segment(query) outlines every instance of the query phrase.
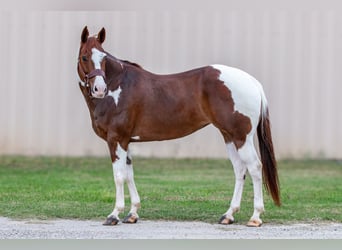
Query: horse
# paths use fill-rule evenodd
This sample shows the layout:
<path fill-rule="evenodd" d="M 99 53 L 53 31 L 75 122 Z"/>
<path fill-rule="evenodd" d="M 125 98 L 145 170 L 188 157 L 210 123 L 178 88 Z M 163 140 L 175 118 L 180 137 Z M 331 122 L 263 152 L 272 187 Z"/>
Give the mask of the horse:
<path fill-rule="evenodd" d="M 264 185 L 276 205 L 280 206 L 280 192 L 277 167 L 272 140 L 267 100 L 261 84 L 253 77 L 240 69 L 216 64 L 203 67 L 176 74 L 158 75 L 145 70 L 138 64 L 116 58 L 102 48 L 107 33 L 103 27 L 96 35 L 90 36 L 86 25 L 81 34 L 77 69 L 79 78 L 79 87 L 86 101 L 89 111 L 93 129 L 98 136 L 107 142 L 112 162 L 113 172 L 116 191 L 115 204 L 113 211 L 108 215 L 103 225 L 117 225 L 120 221 L 119 215 L 124 211 L 124 184 L 127 183 L 130 196 L 131 206 L 129 213 L 121 222 L 126 223 L 136 223 L 139 218 L 140 198 L 134 180 L 134 175 L 131 154 L 129 150 L 129 144 L 135 142 L 160 141 L 184 137 L 210 124 L 214 125 L 222 135 L 227 149 L 228 157 L 232 163 L 235 176 L 235 186 L 229 209 L 219 218 L 219 224 L 227 225 L 234 222 L 233 214 L 239 211 L 246 174 L 248 172 L 253 182 L 254 200 L 254 212 L 246 226 L 257 227 L 263 225 L 260 216 L 264 211 L 263 192 L 262 184 L 264 179 Z M 256 150 L 253 138 L 257 133 L 261 161 Z"/>

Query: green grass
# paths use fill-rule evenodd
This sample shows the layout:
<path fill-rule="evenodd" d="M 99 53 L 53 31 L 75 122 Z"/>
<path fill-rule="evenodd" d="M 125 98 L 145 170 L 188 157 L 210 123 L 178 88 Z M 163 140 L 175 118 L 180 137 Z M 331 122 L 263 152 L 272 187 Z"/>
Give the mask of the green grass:
<path fill-rule="evenodd" d="M 38 218 L 42 219 L 53 218 L 103 219 L 113 210 L 115 190 L 110 158 L 68 158 L 0 156 L 0 216 L 16 218 Z M 139 214 L 142 219 L 187 220 L 196 220 L 216 223 L 220 217 L 228 208 L 234 186 L 234 176 L 231 165 L 227 160 L 169 159 L 148 159 L 140 158 L 134 160 L 136 184 L 141 198 L 142 207 Z M 266 212 L 262 217 L 265 223 L 284 223 L 302 221 L 333 221 L 342 222 L 342 163 L 335 161 L 308 161 L 279 161 L 279 171 L 283 205 L 277 208 L 265 192 L 264 196 Z M 240 212 L 235 215 L 236 222 L 245 223 L 253 213 L 253 194 L 251 181 L 248 176 L 245 186 Z M 126 187 L 126 214 L 130 204 Z"/>

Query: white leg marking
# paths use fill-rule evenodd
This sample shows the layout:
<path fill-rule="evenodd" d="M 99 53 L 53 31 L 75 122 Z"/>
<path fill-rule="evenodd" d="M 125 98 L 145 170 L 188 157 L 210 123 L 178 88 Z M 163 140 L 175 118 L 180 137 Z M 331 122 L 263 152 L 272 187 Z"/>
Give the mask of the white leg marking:
<path fill-rule="evenodd" d="M 228 143 L 230 144 L 227 144 L 228 155 L 233 165 L 235 176 L 235 184 L 234 193 L 231 202 L 230 207 L 224 215 L 227 219 L 230 219 L 232 223 L 234 220 L 233 214 L 238 211 L 239 211 L 240 207 L 243 189 L 245 179 L 245 175 L 247 170 L 246 166 L 242 162 L 235 146 L 233 143 Z"/>
<path fill-rule="evenodd" d="M 110 96 L 114 99 L 115 104 L 118 105 L 119 100 L 121 91 L 122 91 L 121 87 L 120 86 L 115 90 L 113 91 L 109 91 L 108 94 Z"/>
<path fill-rule="evenodd" d="M 127 183 L 131 199 L 131 209 L 129 213 L 137 217 L 138 219 L 138 215 L 137 212 L 140 207 L 140 198 L 138 193 L 137 190 L 134 179 L 134 174 L 132 162 L 131 160 L 131 164 L 127 164 Z M 128 151 L 128 155 L 127 156 L 130 160 L 132 159 L 131 156 L 130 151 Z"/>
<path fill-rule="evenodd" d="M 238 152 L 242 160 L 246 166 L 251 177 L 252 178 L 254 194 L 254 211 L 253 215 L 250 220 L 255 222 L 260 225 L 262 224 L 262 220 L 260 219 L 260 215 L 264 210 L 264 206 L 262 188 L 262 165 L 259 159 L 256 151 L 254 146 L 253 137 L 249 135 L 244 146 L 239 149 Z"/>
<path fill-rule="evenodd" d="M 113 168 L 114 178 L 116 189 L 116 198 L 115 207 L 113 211 L 108 217 L 112 216 L 118 219 L 119 219 L 119 216 L 120 212 L 123 212 L 125 204 L 124 197 L 124 182 L 127 178 L 126 161 L 127 156 L 127 152 L 123 149 L 122 148 L 119 143 L 118 143 L 116 151 L 116 154 L 118 158 L 114 163 L 113 161 Z"/>
<path fill-rule="evenodd" d="M 234 221 L 233 214 L 239 210 L 241 202 L 243 188 L 245 179 L 247 169 L 252 179 L 253 184 L 254 196 L 254 211 L 252 216 L 248 225 L 257 226 L 262 225 L 262 221 L 259 216 L 264 212 L 264 208 L 262 188 L 262 166 L 254 146 L 253 140 L 253 136 L 249 135 L 244 145 L 238 150 L 236 150 L 235 144 L 231 143 L 227 144 L 228 153 L 229 157 L 233 164 L 236 179 L 233 197 L 231 203 L 230 207 L 224 215 L 228 219 Z"/>

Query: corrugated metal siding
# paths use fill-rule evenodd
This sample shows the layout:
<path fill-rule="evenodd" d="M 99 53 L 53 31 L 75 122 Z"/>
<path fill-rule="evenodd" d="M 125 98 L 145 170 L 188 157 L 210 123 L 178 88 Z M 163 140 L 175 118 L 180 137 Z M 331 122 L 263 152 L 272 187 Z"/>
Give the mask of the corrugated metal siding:
<path fill-rule="evenodd" d="M 342 118 L 340 114 L 340 107 L 342 88 L 342 77 L 340 73 L 342 66 L 342 18 L 338 9 L 309 11 L 301 10 L 263 10 L 259 8 L 255 10 L 207 11 L 164 11 L 52 12 L 46 11 L 38 12 L 0 11 L 1 51 L 0 69 L 1 73 L 0 122 L 0 154 L 57 155 L 107 155 L 108 151 L 105 143 L 93 133 L 87 108 L 77 84 L 76 65 L 81 31 L 86 24 L 92 33 L 96 33 L 103 25 L 107 31 L 107 38 L 104 47 L 118 57 L 140 63 L 145 69 L 159 73 L 173 73 L 213 63 L 220 63 L 240 68 L 255 76 L 263 85 L 269 101 L 274 141 L 278 157 L 325 157 L 342 158 Z M 167 142 L 146 143 L 133 145 L 135 155 L 181 157 L 226 157 L 225 146 L 219 133 L 211 126 L 186 138 Z"/>

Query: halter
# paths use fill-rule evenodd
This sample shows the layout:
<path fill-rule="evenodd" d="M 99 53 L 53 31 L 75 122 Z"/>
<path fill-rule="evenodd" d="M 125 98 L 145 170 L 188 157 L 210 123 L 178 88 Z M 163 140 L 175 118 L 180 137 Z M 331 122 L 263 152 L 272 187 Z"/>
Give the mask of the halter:
<path fill-rule="evenodd" d="M 101 69 L 96 69 L 92 70 L 89 74 L 85 74 L 85 79 L 84 77 L 86 85 L 88 85 L 89 88 L 89 80 L 97 76 L 101 76 L 105 79 L 104 80 L 106 79 L 105 72 Z"/>
<path fill-rule="evenodd" d="M 105 79 L 104 80 L 106 79 L 105 72 L 101 69 L 94 69 L 88 74 L 86 74 L 78 62 L 78 67 L 83 75 L 84 75 L 84 79 L 80 79 L 85 83 L 85 87 L 90 87 L 89 81 L 93 78 L 97 76 L 101 76 Z"/>
<path fill-rule="evenodd" d="M 106 76 L 104 71 L 101 69 L 93 69 L 90 73 L 86 74 L 82 68 L 79 62 L 78 63 L 78 68 L 80 71 L 84 76 L 84 77 L 85 78 L 81 79 L 85 84 L 84 86 L 83 84 L 81 85 L 89 89 L 89 96 L 91 96 L 91 91 L 89 81 L 93 78 L 97 76 L 102 76 L 106 81 Z M 124 68 L 122 62 L 118 59 L 106 52 L 106 56 L 111 59 L 116 61 L 120 65 L 122 70 L 124 70 Z"/>

